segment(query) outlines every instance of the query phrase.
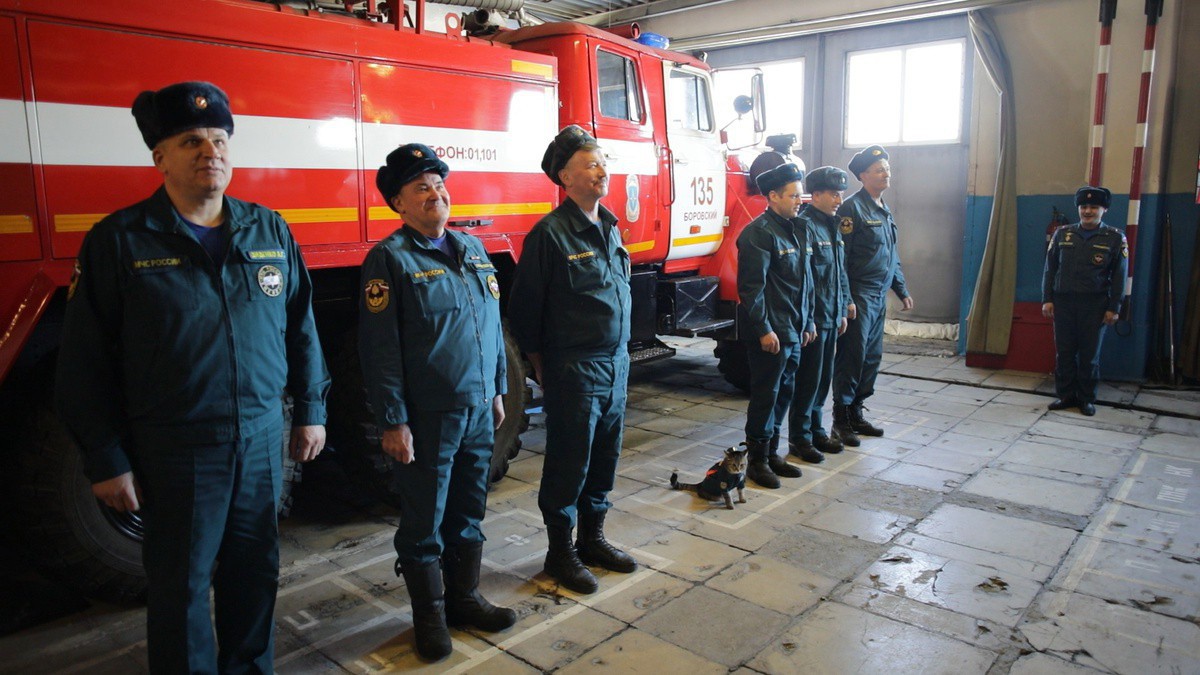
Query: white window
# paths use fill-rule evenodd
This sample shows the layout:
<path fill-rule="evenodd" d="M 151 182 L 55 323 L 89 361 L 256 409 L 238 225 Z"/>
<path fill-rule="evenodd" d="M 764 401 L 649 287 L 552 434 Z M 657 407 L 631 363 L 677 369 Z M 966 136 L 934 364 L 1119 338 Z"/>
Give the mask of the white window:
<path fill-rule="evenodd" d="M 798 140 L 803 138 L 805 65 L 804 59 L 769 63 L 755 67 L 763 73 L 764 81 L 766 135 L 795 134 Z M 749 95 L 751 91 L 750 80 L 756 69 L 719 70 L 714 80 L 715 104 L 719 122 L 718 126 L 722 128 L 737 116 L 732 102 L 737 95 Z M 741 124 L 730 127 L 730 145 L 736 147 L 747 144 L 743 137 L 752 140 L 753 134 L 752 125 Z M 799 140 L 793 147 L 793 153 L 801 149 L 803 143 Z"/>
<path fill-rule="evenodd" d="M 961 138 L 964 56 L 964 42 L 959 40 L 891 49 L 854 52 L 847 54 L 845 122 L 845 147 L 856 147 L 874 144 L 925 144 L 958 142 Z"/>
<path fill-rule="evenodd" d="M 601 50 L 597 54 L 598 86 L 600 112 L 602 116 L 640 122 L 642 117 L 636 68 L 632 59 Z"/>
<path fill-rule="evenodd" d="M 699 131 L 713 131 L 713 122 L 709 107 L 709 94 L 707 81 L 701 76 L 678 69 L 673 69 L 670 75 L 669 94 L 672 98 L 673 105 L 668 108 L 680 117 L 670 121 L 677 128 Z"/>

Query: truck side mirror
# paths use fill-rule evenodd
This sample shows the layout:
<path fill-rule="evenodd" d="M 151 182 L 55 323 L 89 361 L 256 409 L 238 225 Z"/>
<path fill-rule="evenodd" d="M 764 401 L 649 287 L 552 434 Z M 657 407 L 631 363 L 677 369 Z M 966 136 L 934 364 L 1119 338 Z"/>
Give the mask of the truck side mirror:
<path fill-rule="evenodd" d="M 733 104 L 735 111 L 739 117 L 751 111 L 754 107 L 753 99 L 749 96 L 744 95 L 740 95 L 734 98 Z"/>

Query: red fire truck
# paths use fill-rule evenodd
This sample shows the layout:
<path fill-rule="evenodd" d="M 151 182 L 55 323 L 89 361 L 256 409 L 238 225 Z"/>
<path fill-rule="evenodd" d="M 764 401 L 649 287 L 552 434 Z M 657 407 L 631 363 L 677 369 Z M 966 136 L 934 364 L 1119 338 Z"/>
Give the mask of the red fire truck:
<path fill-rule="evenodd" d="M 506 290 L 526 232 L 563 197 L 539 171 L 542 150 L 560 127 L 574 122 L 591 131 L 602 143 L 611 176 L 607 205 L 620 219 L 620 233 L 634 264 L 634 356 L 641 359 L 671 354 L 656 334 L 733 336 L 735 234 L 763 208 L 762 198 L 749 197 L 744 169 L 724 151 L 711 106 L 711 70 L 696 58 L 639 44 L 616 34 L 569 22 L 500 31 L 487 39 L 464 35 L 450 14 L 446 34 L 423 31 L 424 0 L 416 0 L 416 29 L 370 2 L 350 1 L 339 11 L 251 0 L 126 0 L 86 3 L 69 0 L 0 0 L 0 323 L 0 389 L 6 474 L 19 485 L 7 513 L 40 565 L 87 592 L 113 598 L 137 597 L 144 589 L 140 558 L 140 520 L 104 509 L 93 499 L 75 450 L 49 405 L 63 306 L 76 252 L 86 231 L 105 214 L 146 197 L 160 182 L 128 109 L 137 92 L 184 80 L 212 80 L 228 92 L 236 119 L 231 195 L 275 207 L 288 222 L 301 245 L 315 285 L 318 322 L 335 383 L 331 394 L 330 443 L 354 476 L 388 497 L 390 473 L 365 409 L 353 332 L 360 263 L 368 249 L 400 224 L 374 189 L 374 171 L 396 145 L 417 140 L 434 148 L 451 165 L 452 224 L 483 239 Z M 499 478 L 520 446 L 526 388 L 521 356 L 510 339 L 508 421 L 498 435 L 492 478 Z"/>

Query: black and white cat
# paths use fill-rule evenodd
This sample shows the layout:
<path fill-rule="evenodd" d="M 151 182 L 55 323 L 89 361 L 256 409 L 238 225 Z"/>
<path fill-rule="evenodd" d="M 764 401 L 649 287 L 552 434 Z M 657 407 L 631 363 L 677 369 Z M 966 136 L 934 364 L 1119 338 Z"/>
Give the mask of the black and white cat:
<path fill-rule="evenodd" d="M 723 498 L 726 508 L 732 510 L 734 507 L 730 492 L 736 489 L 739 503 L 747 503 L 744 497 L 745 475 L 747 464 L 747 449 L 743 442 L 739 447 L 730 447 L 725 450 L 723 459 L 712 466 L 699 483 L 679 483 L 677 472 L 673 472 L 670 478 L 671 489 L 692 491 L 701 498 L 711 501 L 715 501 Z"/>

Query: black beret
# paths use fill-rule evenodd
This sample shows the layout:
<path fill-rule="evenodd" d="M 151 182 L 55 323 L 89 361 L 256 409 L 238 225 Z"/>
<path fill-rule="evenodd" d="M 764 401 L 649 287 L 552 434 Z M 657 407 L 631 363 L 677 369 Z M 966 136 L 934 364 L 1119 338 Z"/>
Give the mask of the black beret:
<path fill-rule="evenodd" d="M 837 167 L 829 166 L 824 166 L 815 169 L 808 173 L 805 179 L 805 189 L 809 194 L 821 191 L 843 191 L 847 189 L 848 183 L 848 177 L 846 173 Z"/>
<path fill-rule="evenodd" d="M 450 171 L 448 165 L 437 157 L 436 153 L 426 145 L 418 143 L 410 143 L 399 147 L 388 154 L 385 165 L 380 167 L 376 176 L 376 186 L 386 203 L 391 206 L 392 201 L 404 185 L 425 173 L 435 173 L 445 179 Z"/>
<path fill-rule="evenodd" d="M 556 184 L 563 186 L 558 174 L 577 151 L 586 147 L 598 147 L 596 139 L 581 127 L 577 125 L 569 125 L 561 130 L 545 151 L 541 165 L 543 172 Z"/>
<path fill-rule="evenodd" d="M 803 180 L 804 173 L 795 163 L 786 163 L 758 175 L 755 180 L 761 194 L 768 195 L 770 191 L 775 191 L 789 183 Z"/>
<path fill-rule="evenodd" d="M 877 161 L 890 159 L 888 153 L 882 146 L 876 145 L 872 145 L 862 150 L 853 156 L 848 165 L 851 174 L 857 177 Z"/>
<path fill-rule="evenodd" d="M 1093 205 L 1108 209 L 1111 201 L 1111 191 L 1105 188 L 1099 187 L 1085 186 L 1076 191 L 1075 202 L 1076 206 L 1087 205 Z"/>
<path fill-rule="evenodd" d="M 234 125 L 227 95 L 218 87 L 208 82 L 190 81 L 173 84 L 156 91 L 143 91 L 135 99 L 132 106 L 132 112 L 145 143 L 151 150 L 162 140 L 188 130 L 199 128 L 220 128 L 233 135 Z"/>

